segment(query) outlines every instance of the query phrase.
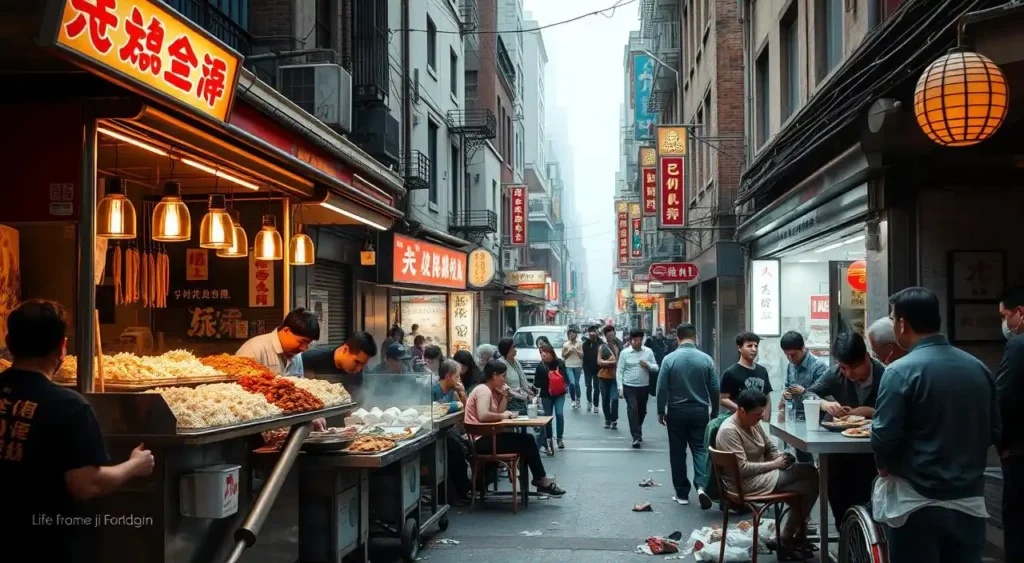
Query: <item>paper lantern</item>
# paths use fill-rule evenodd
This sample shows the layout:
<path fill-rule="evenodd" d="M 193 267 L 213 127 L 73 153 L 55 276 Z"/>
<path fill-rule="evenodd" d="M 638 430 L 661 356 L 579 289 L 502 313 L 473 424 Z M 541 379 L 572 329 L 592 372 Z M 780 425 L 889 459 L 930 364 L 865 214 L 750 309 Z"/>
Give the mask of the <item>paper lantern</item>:
<path fill-rule="evenodd" d="M 982 55 L 959 48 L 955 48 L 931 64 L 921 76 L 917 84 L 914 99 L 914 110 L 919 125 L 928 137 L 938 144 L 945 146 L 967 146 L 976 144 L 992 136 L 1002 124 L 1007 114 L 1008 88 L 1005 77 L 997 65 Z"/>
<path fill-rule="evenodd" d="M 865 260 L 859 260 L 854 262 L 848 267 L 846 275 L 847 281 L 851 288 L 858 292 L 865 292 L 867 288 L 867 266 Z"/>

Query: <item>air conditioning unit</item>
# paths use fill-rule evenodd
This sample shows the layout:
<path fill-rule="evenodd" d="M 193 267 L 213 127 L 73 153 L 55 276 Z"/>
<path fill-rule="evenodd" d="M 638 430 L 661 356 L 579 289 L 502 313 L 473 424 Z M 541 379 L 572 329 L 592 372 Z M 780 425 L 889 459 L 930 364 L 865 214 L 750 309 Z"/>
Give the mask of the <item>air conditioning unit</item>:
<path fill-rule="evenodd" d="M 518 267 L 517 261 L 518 253 L 516 250 L 506 249 L 502 249 L 502 267 L 503 271 L 508 272 L 515 271 Z"/>
<path fill-rule="evenodd" d="M 279 91 L 304 110 L 335 130 L 347 133 L 352 130 L 352 77 L 343 67 L 333 64 L 303 64 L 278 67 L 277 82 Z"/>

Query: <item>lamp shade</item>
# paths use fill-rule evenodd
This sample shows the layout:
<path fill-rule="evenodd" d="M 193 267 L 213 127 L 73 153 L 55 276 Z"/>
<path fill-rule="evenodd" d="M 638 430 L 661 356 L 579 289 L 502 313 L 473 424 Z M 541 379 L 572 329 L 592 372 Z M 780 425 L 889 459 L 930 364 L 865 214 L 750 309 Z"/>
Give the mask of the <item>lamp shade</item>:
<path fill-rule="evenodd" d="M 304 231 L 302 225 L 299 225 L 297 232 L 290 238 L 290 255 L 291 265 L 296 266 L 307 266 L 314 265 L 315 261 L 315 248 L 312 240 Z"/>
<path fill-rule="evenodd" d="M 1004 74 L 996 64 L 982 55 L 959 48 L 955 48 L 931 64 L 920 77 L 915 90 L 914 107 L 917 122 L 927 136 L 939 145 L 956 147 L 974 145 L 990 137 L 999 129 L 1007 114 L 1008 96 L 1008 86 Z"/>
<path fill-rule="evenodd" d="M 234 233 L 232 221 L 226 210 L 225 199 L 223 195 L 214 194 L 209 197 L 208 211 L 202 221 L 200 231 L 200 247 L 211 249 L 225 249 L 232 246 Z"/>
<path fill-rule="evenodd" d="M 233 230 L 232 246 L 224 249 L 217 249 L 216 256 L 224 258 L 239 258 L 248 256 L 248 248 L 247 235 L 244 229 L 240 226 L 239 214 L 237 210 L 233 210 L 231 214 Z"/>
<path fill-rule="evenodd" d="M 254 253 L 257 260 L 271 261 L 283 259 L 283 240 L 281 235 L 276 228 L 276 218 L 272 215 L 264 215 L 262 219 L 262 228 L 257 234 L 254 241 Z"/>
<path fill-rule="evenodd" d="M 191 237 L 191 219 L 188 207 L 181 199 L 181 184 L 177 182 L 168 182 L 165 186 L 164 195 L 154 209 L 152 219 L 152 240 L 162 242 L 176 242 L 189 241 Z"/>
<path fill-rule="evenodd" d="M 135 239 L 137 234 L 136 212 L 134 206 L 126 196 L 127 181 L 122 178 L 115 177 L 106 179 L 106 194 L 97 207 L 97 236 L 109 239 Z"/>

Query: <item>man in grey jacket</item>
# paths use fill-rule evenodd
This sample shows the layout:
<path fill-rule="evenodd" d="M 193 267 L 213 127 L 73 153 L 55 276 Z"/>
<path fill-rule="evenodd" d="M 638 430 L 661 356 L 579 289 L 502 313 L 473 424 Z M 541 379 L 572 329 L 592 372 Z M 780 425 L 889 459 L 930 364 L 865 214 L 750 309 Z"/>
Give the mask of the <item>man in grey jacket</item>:
<path fill-rule="evenodd" d="M 666 356 L 659 372 L 657 383 L 657 409 L 659 422 L 668 428 L 670 461 L 675 495 L 672 499 L 682 505 L 687 505 L 691 484 L 687 477 L 686 450 L 688 446 L 693 459 L 694 483 L 702 509 L 711 508 L 712 500 L 703 490 L 707 483 L 707 453 L 704 442 L 705 431 L 709 421 L 717 416 L 719 408 L 719 385 L 713 359 L 696 348 L 696 328 L 690 322 L 677 326 L 677 333 L 680 343 L 677 350 Z"/>
<path fill-rule="evenodd" d="M 988 514 L 985 507 L 984 490 L 988 447 L 999 444 L 1001 430 L 994 378 L 986 366 L 975 357 L 952 346 L 941 331 L 940 303 L 934 293 L 924 287 L 909 287 L 891 296 L 890 301 L 897 345 L 910 353 L 889 365 L 882 376 L 872 426 L 871 443 L 886 499 L 875 510 L 876 516 L 889 525 L 889 555 L 892 562 L 980 563 L 986 541 L 985 524 Z"/>

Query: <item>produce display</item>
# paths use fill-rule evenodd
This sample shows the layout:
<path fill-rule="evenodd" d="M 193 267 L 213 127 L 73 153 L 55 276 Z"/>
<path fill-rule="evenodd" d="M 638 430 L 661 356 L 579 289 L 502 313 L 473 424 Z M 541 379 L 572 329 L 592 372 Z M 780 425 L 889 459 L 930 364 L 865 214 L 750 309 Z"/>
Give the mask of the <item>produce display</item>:
<path fill-rule="evenodd" d="M 293 382 L 295 386 L 310 393 L 329 407 L 344 404 L 348 404 L 352 402 L 351 396 L 342 385 L 332 383 L 322 380 L 292 377 L 287 377 L 286 380 Z"/>
<path fill-rule="evenodd" d="M 199 385 L 195 388 L 181 387 L 157 388 L 146 393 L 160 393 L 176 417 L 179 428 L 190 429 L 197 429 L 236 424 L 261 419 L 279 416 L 284 412 L 282 408 L 269 403 L 264 395 L 252 393 L 233 383 Z"/>
<path fill-rule="evenodd" d="M 297 387 L 293 381 L 288 379 L 271 375 L 261 375 L 259 376 L 244 376 L 238 379 L 238 384 L 246 390 L 252 393 L 256 393 L 264 396 L 268 402 L 281 408 L 287 414 L 318 410 L 324 408 L 324 402 L 307 390 Z"/>
<path fill-rule="evenodd" d="M 199 361 L 193 354 L 185 350 L 173 350 L 158 356 L 138 356 L 128 353 L 120 353 L 113 355 L 104 355 L 104 377 L 107 382 L 139 383 L 209 378 L 224 377 L 224 373 Z M 65 359 L 56 377 L 60 380 L 74 380 L 77 372 L 77 358 L 69 355 Z"/>
<path fill-rule="evenodd" d="M 345 451 L 352 453 L 377 453 L 389 450 L 396 447 L 396 442 L 387 438 L 376 436 L 362 436 L 352 442 Z"/>
<path fill-rule="evenodd" d="M 220 372 L 236 378 L 247 376 L 261 376 L 274 375 L 271 370 L 254 359 L 247 357 L 243 357 L 226 354 L 203 357 L 199 361 L 203 364 Z"/>

